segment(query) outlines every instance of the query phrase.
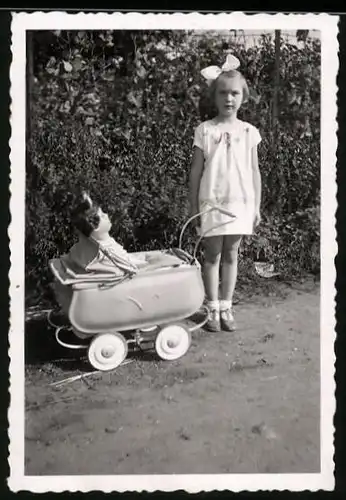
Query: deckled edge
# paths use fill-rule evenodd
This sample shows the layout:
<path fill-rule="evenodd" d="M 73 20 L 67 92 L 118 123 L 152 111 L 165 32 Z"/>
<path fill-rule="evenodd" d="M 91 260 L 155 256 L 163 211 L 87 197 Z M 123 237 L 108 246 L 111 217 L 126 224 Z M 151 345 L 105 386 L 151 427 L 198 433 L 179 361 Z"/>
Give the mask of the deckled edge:
<path fill-rule="evenodd" d="M 93 491 L 109 492 L 114 491 L 175 491 L 181 489 L 191 493 L 228 490 L 239 491 L 278 490 L 305 491 L 330 490 L 334 488 L 333 435 L 333 418 L 335 410 L 335 356 L 334 352 L 335 330 L 335 272 L 334 259 L 337 249 L 335 227 L 330 224 L 331 218 L 335 220 L 336 198 L 335 166 L 337 137 L 336 106 L 337 46 L 337 27 L 338 17 L 323 13 L 315 14 L 261 14 L 249 15 L 239 12 L 228 14 L 178 13 L 173 14 L 133 13 L 88 13 L 70 14 L 61 12 L 14 13 L 12 25 L 12 53 L 13 59 L 10 71 L 11 89 L 11 121 L 10 158 L 11 162 L 10 207 L 12 219 L 9 228 L 11 257 L 10 280 L 10 388 L 11 400 L 8 414 L 10 443 L 9 452 L 10 476 L 8 482 L 10 489 L 15 492 L 26 490 L 34 492 Z M 322 286 L 321 299 L 321 393 L 325 399 L 322 406 L 321 459 L 321 474 L 175 475 L 119 476 L 24 476 L 24 268 L 25 160 L 25 77 L 25 29 L 185 29 L 232 29 L 232 22 L 239 29 L 314 29 L 321 29 L 323 36 L 322 53 L 324 43 L 328 43 L 329 73 L 322 72 L 335 92 L 334 101 L 328 103 L 331 107 L 324 110 L 322 97 L 322 113 L 326 112 L 330 120 L 329 127 L 323 119 L 321 136 L 322 150 L 322 188 L 321 255 L 322 259 L 321 272 Z M 322 90 L 325 85 L 322 80 Z"/>
<path fill-rule="evenodd" d="M 15 488 L 15 484 L 11 486 L 11 475 L 24 477 L 24 292 L 24 255 L 25 205 L 25 63 L 26 59 L 25 50 L 18 41 L 25 36 L 23 31 L 18 23 L 13 23 L 15 17 L 12 17 L 11 34 L 11 46 L 12 60 L 10 68 L 10 124 L 11 134 L 9 142 L 10 156 L 10 199 L 9 203 L 11 219 L 8 229 L 8 235 L 10 243 L 9 295 L 10 299 L 9 338 L 9 370 L 10 374 L 9 381 L 10 403 L 8 412 L 9 456 L 10 477 L 8 481 L 10 488 Z"/>
<path fill-rule="evenodd" d="M 338 136 L 337 107 L 337 79 L 339 68 L 338 18 L 336 15 L 328 28 L 322 32 L 322 46 L 321 59 L 322 67 L 321 120 L 321 259 L 321 306 L 320 319 L 321 375 L 320 379 L 321 387 L 321 467 L 324 474 L 330 478 L 334 488 L 335 481 L 334 474 L 335 465 L 334 460 L 334 418 L 336 406 L 335 362 L 336 320 L 336 271 L 335 260 L 338 250 L 336 226 L 337 198 L 337 156 Z"/>

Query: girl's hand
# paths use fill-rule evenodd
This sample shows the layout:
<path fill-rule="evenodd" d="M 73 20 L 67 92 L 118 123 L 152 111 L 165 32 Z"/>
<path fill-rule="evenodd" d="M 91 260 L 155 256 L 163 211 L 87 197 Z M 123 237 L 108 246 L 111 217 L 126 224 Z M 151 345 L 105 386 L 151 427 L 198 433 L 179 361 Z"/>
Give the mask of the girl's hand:
<path fill-rule="evenodd" d="M 259 211 L 256 211 L 254 217 L 254 228 L 255 228 L 260 224 L 261 220 L 261 216 Z"/>
<path fill-rule="evenodd" d="M 200 226 L 200 217 L 196 217 L 192 220 L 191 221 L 191 226 L 194 228 L 196 228 Z M 198 209 L 194 207 L 193 206 L 190 210 L 189 217 L 192 217 L 198 214 Z"/>
<path fill-rule="evenodd" d="M 200 225 L 200 221 L 198 216 L 197 218 L 192 221 L 191 222 L 192 227 L 197 234 L 198 235 L 200 235 L 200 230 L 201 232 Z"/>

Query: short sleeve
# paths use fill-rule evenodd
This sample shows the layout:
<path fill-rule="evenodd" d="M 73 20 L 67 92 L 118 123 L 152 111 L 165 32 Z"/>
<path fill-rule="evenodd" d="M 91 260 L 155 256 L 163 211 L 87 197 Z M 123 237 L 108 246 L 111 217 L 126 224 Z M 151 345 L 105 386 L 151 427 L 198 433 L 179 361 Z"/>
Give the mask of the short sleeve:
<path fill-rule="evenodd" d="M 202 123 L 196 127 L 194 134 L 193 146 L 196 146 L 203 151 L 204 150 L 203 131 L 203 123 Z"/>
<path fill-rule="evenodd" d="M 260 143 L 262 139 L 259 131 L 255 126 L 251 127 L 251 147 L 255 147 L 256 146 Z"/>

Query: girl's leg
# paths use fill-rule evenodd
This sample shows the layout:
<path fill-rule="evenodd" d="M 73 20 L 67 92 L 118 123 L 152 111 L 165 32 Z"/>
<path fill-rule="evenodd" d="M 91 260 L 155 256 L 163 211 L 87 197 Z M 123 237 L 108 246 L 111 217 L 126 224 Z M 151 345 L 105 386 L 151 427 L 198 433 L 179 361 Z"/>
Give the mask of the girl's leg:
<path fill-rule="evenodd" d="M 216 331 L 220 330 L 219 305 L 218 293 L 219 289 L 219 270 L 221 254 L 222 250 L 223 236 L 207 237 L 203 241 L 204 251 L 205 255 L 204 256 L 203 277 L 207 302 L 210 312 L 207 328 L 212 331 Z"/>
<path fill-rule="evenodd" d="M 222 267 L 221 290 L 221 300 L 220 305 L 221 311 L 221 321 L 223 329 L 230 331 L 235 329 L 234 319 L 232 313 L 232 306 L 233 296 L 237 279 L 238 263 L 238 253 L 240 244 L 242 237 L 241 235 L 226 235 L 224 239 L 222 251 Z"/>

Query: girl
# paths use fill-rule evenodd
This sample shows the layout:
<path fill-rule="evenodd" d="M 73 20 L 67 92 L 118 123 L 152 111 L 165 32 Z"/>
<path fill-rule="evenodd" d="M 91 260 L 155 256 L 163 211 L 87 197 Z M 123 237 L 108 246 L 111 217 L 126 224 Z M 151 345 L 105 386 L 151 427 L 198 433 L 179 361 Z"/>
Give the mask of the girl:
<path fill-rule="evenodd" d="M 230 54 L 222 68 L 211 66 L 201 71 L 202 76 L 207 80 L 210 90 L 210 96 L 217 110 L 216 116 L 212 119 L 203 122 L 195 129 L 193 157 L 190 178 L 190 202 L 191 216 L 205 211 L 212 207 L 220 207 L 223 212 L 215 210 L 201 215 L 199 222 L 201 235 L 205 235 L 204 242 L 205 259 L 203 273 L 209 316 L 207 327 L 210 331 L 226 330 L 231 331 L 235 330 L 235 323 L 232 311 L 232 300 L 237 278 L 238 250 L 243 235 L 250 235 L 260 222 L 261 180 L 258 164 L 257 147 L 261 140 L 258 129 L 252 125 L 237 118 L 238 111 L 242 104 L 248 100 L 249 92 L 245 78 L 237 69 L 240 64 L 238 59 Z M 219 273 L 220 263 L 222 261 L 220 299 L 219 301 Z M 226 212 L 231 212 L 234 217 L 230 217 Z"/>

